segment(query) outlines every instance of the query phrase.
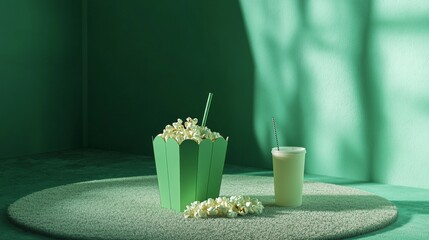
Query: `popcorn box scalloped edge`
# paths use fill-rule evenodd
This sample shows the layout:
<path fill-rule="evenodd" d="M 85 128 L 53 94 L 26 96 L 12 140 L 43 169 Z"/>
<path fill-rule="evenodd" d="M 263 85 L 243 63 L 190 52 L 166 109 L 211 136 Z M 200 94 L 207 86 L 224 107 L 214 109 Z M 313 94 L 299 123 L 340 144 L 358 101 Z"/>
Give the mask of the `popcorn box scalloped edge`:
<path fill-rule="evenodd" d="M 161 206 L 165 208 L 173 209 L 180 212 L 184 211 L 186 206 L 194 201 L 202 201 L 211 198 L 215 198 L 219 196 L 220 187 L 222 179 L 228 140 L 221 137 L 213 141 L 208 139 L 203 140 L 199 144 L 193 140 L 185 140 L 180 144 L 170 137 L 166 142 L 162 137 L 158 136 L 153 139 L 154 154 L 160 195 Z"/>

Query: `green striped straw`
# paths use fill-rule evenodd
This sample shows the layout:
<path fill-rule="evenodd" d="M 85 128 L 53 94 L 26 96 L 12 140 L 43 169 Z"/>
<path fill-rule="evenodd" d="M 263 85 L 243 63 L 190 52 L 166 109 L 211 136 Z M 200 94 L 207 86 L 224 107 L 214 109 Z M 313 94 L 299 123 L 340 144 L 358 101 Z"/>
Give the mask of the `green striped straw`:
<path fill-rule="evenodd" d="M 209 93 L 206 105 L 204 114 L 201 127 L 205 127 L 209 111 L 211 103 L 211 102 L 213 95 L 212 93 Z"/>
<path fill-rule="evenodd" d="M 272 119 L 272 120 L 274 132 L 276 143 L 278 151 L 280 151 L 279 148 L 279 146 L 277 134 L 275 120 L 273 116 Z"/>

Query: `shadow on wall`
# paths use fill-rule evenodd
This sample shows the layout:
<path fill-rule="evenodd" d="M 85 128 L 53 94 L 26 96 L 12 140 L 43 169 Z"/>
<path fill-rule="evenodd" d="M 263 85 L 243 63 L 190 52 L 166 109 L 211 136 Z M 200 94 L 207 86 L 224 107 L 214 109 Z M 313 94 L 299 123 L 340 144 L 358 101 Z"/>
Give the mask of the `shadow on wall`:
<path fill-rule="evenodd" d="M 89 123 L 89 145 L 93 147 L 153 155 L 151 137 L 161 132 L 166 125 L 176 121 L 178 117 L 184 119 L 189 116 L 198 118 L 201 122 L 208 93 L 214 93 L 211 109 L 206 126 L 229 137 L 227 163 L 254 166 L 260 166 L 260 156 L 253 130 L 254 79 L 252 58 L 239 3 L 235 1 L 225 1 L 203 2 L 194 0 L 186 2 L 146 1 L 131 0 L 123 2 L 114 0 L 88 0 L 88 35 Z"/>
<path fill-rule="evenodd" d="M 360 78 L 358 71 L 349 66 L 360 67 L 362 42 L 355 37 L 366 33 L 365 19 L 369 6 L 368 2 L 348 3 L 329 1 L 283 1 L 267 4 L 262 1 L 257 4 L 241 1 L 255 58 L 256 71 L 255 90 L 255 128 L 260 147 L 272 146 L 272 126 L 268 116 L 274 116 L 278 119 L 280 144 L 304 146 L 308 148 L 306 170 L 313 173 L 345 176 L 358 179 L 368 179 L 369 175 L 364 131 L 365 123 L 365 114 L 362 109 L 359 85 Z M 344 15 L 335 14 L 338 7 Z"/>
<path fill-rule="evenodd" d="M 280 145 L 299 145 L 307 148 L 306 171 L 310 173 L 395 184 L 429 188 L 429 177 L 425 172 L 429 165 L 426 159 L 429 150 L 424 146 L 429 140 L 429 103 L 428 61 L 429 49 L 427 43 L 429 39 L 429 3 L 422 1 L 345 1 L 330 0 L 322 1 L 276 1 L 268 3 L 264 1 L 240 1 L 250 41 L 255 64 L 255 86 L 254 127 L 260 151 L 265 153 L 264 166 L 270 166 L 269 149 L 274 145 L 271 122 L 271 116 L 276 116 Z"/>

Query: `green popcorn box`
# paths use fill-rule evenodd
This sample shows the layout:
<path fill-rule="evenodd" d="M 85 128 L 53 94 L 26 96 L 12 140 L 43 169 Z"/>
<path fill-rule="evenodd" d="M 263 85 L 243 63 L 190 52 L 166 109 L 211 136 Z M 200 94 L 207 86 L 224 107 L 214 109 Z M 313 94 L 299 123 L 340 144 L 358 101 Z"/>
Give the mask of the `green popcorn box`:
<path fill-rule="evenodd" d="M 184 211 L 186 206 L 194 201 L 202 201 L 211 198 L 215 198 L 219 196 L 220 188 L 224 166 L 228 140 L 221 137 L 214 139 L 216 140 L 204 139 L 199 143 L 191 139 L 185 140 L 179 144 L 173 137 L 166 140 L 158 135 L 153 141 L 153 145 L 161 204 L 162 207 L 172 209 L 180 212 Z"/>

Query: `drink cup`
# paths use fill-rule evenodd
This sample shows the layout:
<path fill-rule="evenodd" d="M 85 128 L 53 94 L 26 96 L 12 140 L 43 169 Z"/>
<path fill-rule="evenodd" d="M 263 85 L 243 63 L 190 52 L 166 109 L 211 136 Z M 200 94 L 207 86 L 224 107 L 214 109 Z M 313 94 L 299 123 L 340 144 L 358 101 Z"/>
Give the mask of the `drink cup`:
<path fill-rule="evenodd" d="M 301 147 L 282 146 L 278 148 L 272 148 L 274 182 L 275 202 L 277 206 L 296 207 L 302 205 L 302 194 L 304 173 L 305 157 L 306 152 L 305 148 Z"/>

